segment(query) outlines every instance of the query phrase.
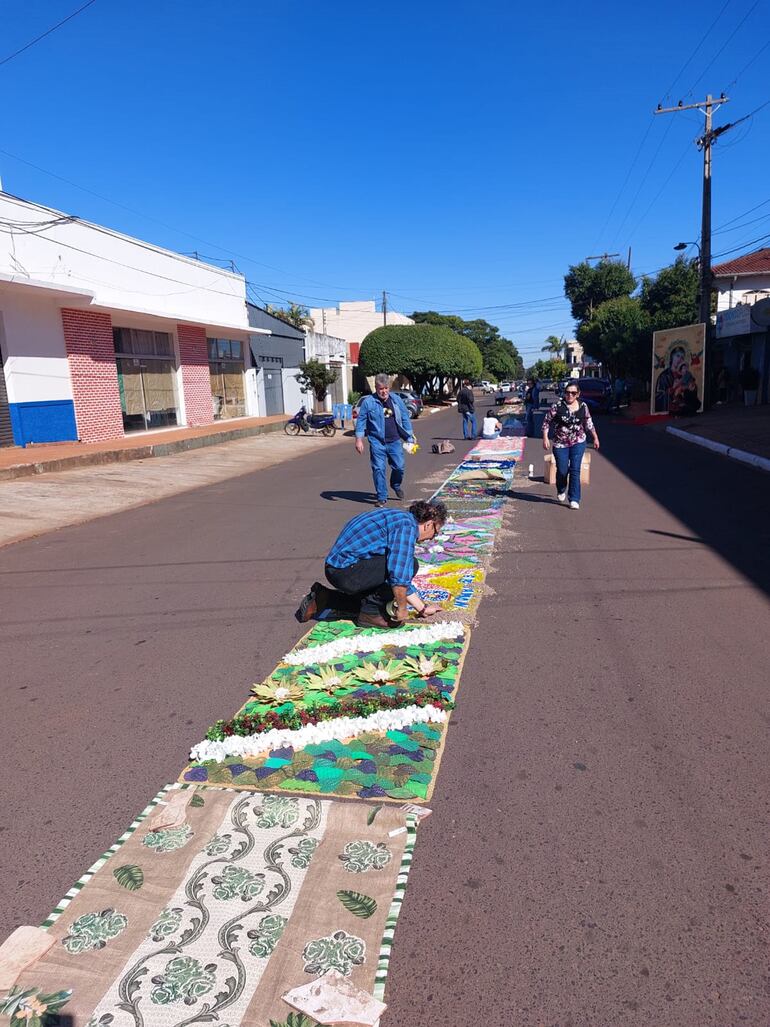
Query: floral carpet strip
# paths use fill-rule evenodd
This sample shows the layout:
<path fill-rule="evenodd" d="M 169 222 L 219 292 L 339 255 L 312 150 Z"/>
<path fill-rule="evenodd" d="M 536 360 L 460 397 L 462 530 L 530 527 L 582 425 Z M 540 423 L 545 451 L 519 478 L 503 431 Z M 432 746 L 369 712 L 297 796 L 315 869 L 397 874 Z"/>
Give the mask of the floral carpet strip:
<path fill-rule="evenodd" d="M 181 781 L 238 789 L 256 789 L 389 801 L 425 801 L 430 797 L 448 718 L 467 646 L 467 633 L 462 624 L 405 627 L 378 635 L 381 649 L 363 654 L 356 651 L 361 637 L 348 622 L 317 623 L 293 652 L 294 664 L 281 664 L 234 718 L 214 724 L 206 739 L 192 748 L 192 761 L 182 773 Z M 371 711 L 357 718 L 345 715 L 350 708 Z M 328 662 L 312 662 L 317 653 Z M 424 642 L 411 646 L 411 639 Z"/>
<path fill-rule="evenodd" d="M 436 538 L 417 547 L 418 571 L 414 581 L 422 600 L 436 604 L 457 619 L 428 624 L 412 623 L 394 631 L 361 630 L 348 621 L 318 622 L 265 680 L 252 688 L 252 696 L 232 718 L 215 723 L 204 738 L 194 746 L 179 780 L 213 787 L 401 802 L 427 802 L 432 793 L 469 636 L 460 620 L 472 616 L 481 598 L 486 571 L 509 493 L 516 461 L 506 459 L 461 462 L 435 494 L 446 503 L 451 517 Z"/>
<path fill-rule="evenodd" d="M 54 945 L 20 975 L 15 988 L 32 996 L 63 996 L 72 1027 L 174 1027 L 210 1023 L 264 1027 L 272 1021 L 284 1025 L 291 1011 L 280 996 L 333 968 L 369 994 L 382 992 L 393 934 L 414 846 L 414 818 L 395 808 L 331 802 L 314 798 L 190 788 L 185 822 L 174 828 L 153 830 L 151 812 L 169 793 L 165 790 L 60 905 L 46 923 Z"/>

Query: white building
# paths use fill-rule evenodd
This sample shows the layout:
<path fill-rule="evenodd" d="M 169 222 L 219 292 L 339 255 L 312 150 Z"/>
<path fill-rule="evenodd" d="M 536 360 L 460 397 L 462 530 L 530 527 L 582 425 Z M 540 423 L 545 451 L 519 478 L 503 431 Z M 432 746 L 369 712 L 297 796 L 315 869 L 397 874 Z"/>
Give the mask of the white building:
<path fill-rule="evenodd" d="M 414 324 L 412 319 L 396 311 L 388 310 L 386 315 L 377 311 L 375 300 L 341 302 L 337 307 L 311 308 L 310 313 L 316 331 L 343 339 L 347 345 L 347 361 L 352 366 L 358 365 L 358 355 L 361 342 L 370 332 L 384 324 Z"/>
<path fill-rule="evenodd" d="M 347 403 L 348 395 L 348 375 L 347 344 L 343 338 L 318 332 L 314 330 L 308 330 L 305 334 L 305 360 L 316 359 L 337 373 L 337 379 L 330 387 L 326 400 L 326 410 L 332 410 L 334 405 Z"/>
<path fill-rule="evenodd" d="M 155 428 L 206 424 L 218 419 L 258 414 L 255 391 L 247 387 L 247 373 L 253 373 L 248 339 L 262 331 L 247 324 L 244 277 L 37 204 L 0 192 L 0 444 L 76 440 L 93 443 Z"/>
<path fill-rule="evenodd" d="M 717 292 L 717 308 L 714 353 L 714 370 L 724 366 L 730 374 L 733 396 L 742 372 L 752 366 L 759 374 L 759 402 L 764 403 L 770 402 L 770 248 L 764 248 L 712 267 L 713 284 Z"/>

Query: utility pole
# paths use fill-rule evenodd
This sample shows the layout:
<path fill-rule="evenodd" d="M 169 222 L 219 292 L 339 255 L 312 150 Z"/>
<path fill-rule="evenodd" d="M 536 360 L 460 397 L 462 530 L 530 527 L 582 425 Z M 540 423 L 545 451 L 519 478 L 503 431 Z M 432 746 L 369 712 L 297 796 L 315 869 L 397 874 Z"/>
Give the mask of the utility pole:
<path fill-rule="evenodd" d="M 382 295 L 382 305 L 383 321 L 383 325 L 386 326 L 387 324 L 387 295 L 385 290 L 383 290 Z"/>
<path fill-rule="evenodd" d="M 630 270 L 631 266 L 631 261 L 632 249 L 630 245 L 628 249 L 627 265 L 627 269 Z"/>
<path fill-rule="evenodd" d="M 618 257 L 621 255 L 618 253 L 605 253 L 600 255 L 588 256 L 584 259 L 587 261 L 596 259 L 602 261 L 607 260 L 613 257 Z"/>
<path fill-rule="evenodd" d="M 716 101 L 709 93 L 705 101 L 684 105 L 680 102 L 676 107 L 663 108 L 660 104 L 654 113 L 659 114 L 694 109 L 701 110 L 705 117 L 704 134 L 695 141 L 703 151 L 702 215 L 700 257 L 700 286 L 699 319 L 706 327 L 706 336 L 708 341 L 710 322 L 710 309 L 712 273 L 711 268 L 711 240 L 712 160 L 711 149 L 713 141 L 733 126 L 729 123 L 716 129 L 712 129 L 712 118 L 714 111 L 730 100 L 722 93 Z"/>

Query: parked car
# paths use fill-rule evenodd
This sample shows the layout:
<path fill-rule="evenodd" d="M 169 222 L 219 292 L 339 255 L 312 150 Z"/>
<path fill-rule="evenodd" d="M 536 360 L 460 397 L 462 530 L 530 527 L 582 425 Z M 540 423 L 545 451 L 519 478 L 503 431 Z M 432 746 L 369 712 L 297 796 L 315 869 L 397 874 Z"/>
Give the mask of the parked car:
<path fill-rule="evenodd" d="M 401 398 L 405 405 L 408 413 L 411 419 L 416 419 L 423 411 L 423 400 L 413 392 L 409 390 L 394 390 L 397 395 Z M 362 396 L 353 407 L 352 416 L 354 420 L 358 417 L 359 409 L 361 403 L 364 397 Z"/>
<path fill-rule="evenodd" d="M 481 381 L 481 387 L 484 394 L 490 394 L 495 392 L 495 386 L 491 382 L 487 381 Z"/>
<path fill-rule="evenodd" d="M 499 390 L 502 392 L 510 392 L 513 388 L 513 382 L 501 382 L 499 385 Z"/>
<path fill-rule="evenodd" d="M 581 391 L 581 398 L 587 405 L 591 413 L 610 413 L 614 406 L 614 398 L 612 385 L 607 379 L 595 378 L 579 378 L 577 383 Z"/>

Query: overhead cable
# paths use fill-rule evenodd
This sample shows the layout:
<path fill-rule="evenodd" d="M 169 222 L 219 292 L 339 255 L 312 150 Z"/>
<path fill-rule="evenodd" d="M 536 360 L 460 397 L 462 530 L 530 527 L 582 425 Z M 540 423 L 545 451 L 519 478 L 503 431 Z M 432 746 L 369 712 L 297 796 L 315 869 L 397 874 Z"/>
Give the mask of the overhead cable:
<path fill-rule="evenodd" d="M 6 64 L 67 23 L 96 2 L 96 0 L 87 0 L 87 2 L 56 24 L 1 60 L 0 61 L 0 67 Z"/>

